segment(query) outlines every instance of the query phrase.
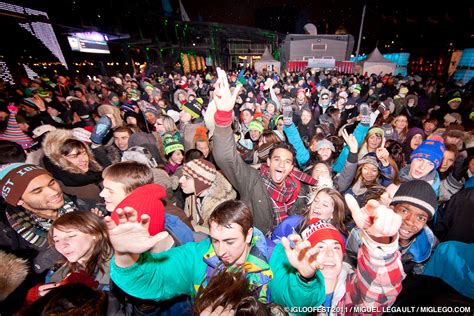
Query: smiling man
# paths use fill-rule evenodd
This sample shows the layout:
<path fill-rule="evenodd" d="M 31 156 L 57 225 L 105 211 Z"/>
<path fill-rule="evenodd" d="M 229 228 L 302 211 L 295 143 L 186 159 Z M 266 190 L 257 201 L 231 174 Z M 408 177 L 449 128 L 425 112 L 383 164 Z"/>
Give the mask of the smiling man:
<path fill-rule="evenodd" d="M 399 236 L 398 242 L 405 273 L 421 274 L 424 270 L 424 266 L 429 259 L 436 246 L 439 242 L 426 223 L 434 216 L 437 203 L 437 199 L 434 190 L 426 181 L 420 180 L 412 180 L 402 184 L 396 192 L 390 205 L 391 205 L 396 213 L 402 217 L 402 223 L 398 232 Z M 357 252 L 361 243 L 360 230 L 354 229 L 348 237 L 345 261 L 355 264 L 357 257 Z"/>
<path fill-rule="evenodd" d="M 64 214 L 77 210 L 77 206 L 68 196 L 64 195 L 58 182 L 50 175 L 48 171 L 38 166 L 20 163 L 2 165 L 0 172 L 0 187 L 2 191 L 2 196 L 7 205 L 1 215 L 0 222 L 0 247 L 5 248 L 10 251 L 26 254 L 35 272 L 39 273 L 51 268 L 62 256 L 48 245 L 47 236 L 50 227 L 53 221 Z"/>
<path fill-rule="evenodd" d="M 231 184 L 240 193 L 240 199 L 250 205 L 253 212 L 254 225 L 265 234 L 271 232 L 275 226 L 288 216 L 296 212 L 305 202 L 303 197 L 308 189 L 305 184 L 315 185 L 317 180 L 295 169 L 295 153 L 292 145 L 284 143 L 277 143 L 271 151 L 267 163 L 262 165 L 260 170 L 256 170 L 245 163 L 237 152 L 233 132 L 231 127 L 233 110 L 238 91 L 231 95 L 225 72 L 219 69 L 219 84 L 214 93 L 214 102 L 217 108 L 214 118 L 216 127 L 213 138 L 213 154 L 215 161 Z"/>
<path fill-rule="evenodd" d="M 118 212 L 119 224 L 115 225 L 110 219 L 106 218 L 110 238 L 116 254 L 111 262 L 111 279 L 125 292 L 135 297 L 159 301 L 185 294 L 195 296 L 199 288 L 205 288 L 212 276 L 222 269 L 245 269 L 245 276 L 249 281 L 256 299 L 262 302 L 272 302 L 286 307 L 305 306 L 319 306 L 324 298 L 324 289 L 323 278 L 315 257 L 316 249 L 312 249 L 309 241 L 293 240 L 298 245 L 291 249 L 288 238 L 282 238 L 282 244 L 273 246 L 253 224 L 252 213 L 247 205 L 240 201 L 229 200 L 217 206 L 208 219 L 209 237 L 197 243 L 190 243 L 162 252 L 148 251 L 162 242 L 163 235 L 150 236 L 147 229 L 149 218 L 143 216 L 139 223 L 137 213 L 132 209 Z"/>

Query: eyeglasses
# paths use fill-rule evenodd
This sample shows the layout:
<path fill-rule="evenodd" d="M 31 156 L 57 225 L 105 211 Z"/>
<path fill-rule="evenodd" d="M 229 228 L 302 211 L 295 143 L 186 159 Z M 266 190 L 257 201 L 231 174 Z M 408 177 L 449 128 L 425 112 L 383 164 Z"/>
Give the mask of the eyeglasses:
<path fill-rule="evenodd" d="M 322 100 L 328 100 L 328 98 L 322 98 Z"/>

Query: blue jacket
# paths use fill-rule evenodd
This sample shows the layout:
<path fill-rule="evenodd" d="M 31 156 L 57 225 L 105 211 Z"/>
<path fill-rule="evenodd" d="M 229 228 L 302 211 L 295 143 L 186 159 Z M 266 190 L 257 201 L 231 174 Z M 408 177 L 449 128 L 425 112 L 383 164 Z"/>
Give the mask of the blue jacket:
<path fill-rule="evenodd" d="M 303 168 L 310 159 L 310 154 L 308 150 L 305 146 L 301 138 L 297 128 L 293 122 L 290 126 L 284 126 L 284 131 L 288 139 L 288 141 L 294 148 L 296 152 L 296 160 L 299 166 Z"/>
<path fill-rule="evenodd" d="M 461 294 L 473 299 L 474 299 L 474 244 L 469 244 L 456 241 L 447 241 L 439 244 L 435 252 L 432 257 L 426 265 L 425 270 L 423 274 L 440 278 L 455 289 Z"/>
<path fill-rule="evenodd" d="M 333 170 L 336 174 L 337 173 L 341 172 L 343 168 L 349 154 L 349 148 L 346 144 L 344 147 L 333 166 Z M 359 123 L 355 129 L 353 133 L 358 142 L 358 146 L 360 147 L 362 142 L 364 139 L 367 133 L 371 126 L 362 124 Z"/>

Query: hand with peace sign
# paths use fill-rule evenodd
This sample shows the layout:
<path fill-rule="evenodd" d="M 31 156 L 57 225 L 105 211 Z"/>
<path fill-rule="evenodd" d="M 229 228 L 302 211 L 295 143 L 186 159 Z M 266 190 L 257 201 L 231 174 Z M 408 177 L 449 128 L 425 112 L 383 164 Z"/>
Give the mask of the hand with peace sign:
<path fill-rule="evenodd" d="M 317 270 L 321 269 L 321 265 L 316 260 L 318 250 L 316 247 L 312 247 L 308 240 L 303 241 L 301 237 L 297 234 L 293 234 L 288 237 L 293 241 L 294 245 L 293 249 L 288 238 L 284 237 L 280 240 L 283 246 L 289 262 L 298 272 L 303 278 L 308 279 L 312 278 L 315 274 Z"/>
<path fill-rule="evenodd" d="M 361 209 L 353 196 L 346 193 L 345 198 L 346 202 L 351 212 L 353 218 L 357 226 L 368 233 L 375 241 L 383 243 L 390 243 L 391 241 L 389 237 L 392 237 L 397 235 L 401 225 L 402 221 L 401 217 L 390 208 L 382 204 L 375 200 L 369 200 L 367 204 Z"/>
<path fill-rule="evenodd" d="M 357 153 L 358 151 L 358 144 L 357 140 L 353 134 L 351 134 L 349 135 L 346 129 L 342 129 L 342 136 L 346 143 L 349 147 L 351 153 Z"/>
<path fill-rule="evenodd" d="M 385 138 L 383 138 L 382 142 L 379 148 L 377 148 L 376 152 L 376 156 L 379 161 L 381 162 L 384 167 L 387 167 L 389 164 L 389 153 L 387 149 L 385 147 Z"/>
<path fill-rule="evenodd" d="M 226 72 L 218 67 L 217 70 L 218 78 L 214 86 L 215 87 L 214 94 L 214 101 L 218 110 L 226 112 L 232 111 L 234 107 L 235 102 L 241 88 L 237 88 L 231 93 L 228 81 Z"/>

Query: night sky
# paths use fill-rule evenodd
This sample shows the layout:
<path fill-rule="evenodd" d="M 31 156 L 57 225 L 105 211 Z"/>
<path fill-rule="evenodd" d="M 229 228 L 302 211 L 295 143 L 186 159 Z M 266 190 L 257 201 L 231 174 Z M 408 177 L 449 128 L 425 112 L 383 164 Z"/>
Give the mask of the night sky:
<path fill-rule="evenodd" d="M 361 53 L 369 53 L 377 46 L 384 53 L 404 51 L 416 55 L 441 56 L 451 49 L 461 49 L 474 46 L 474 5 L 468 1 L 417 1 L 413 0 L 383 1 L 368 0 L 338 1 L 334 0 L 322 1 L 248 0 L 214 1 L 181 0 L 192 21 L 214 22 L 258 27 L 282 33 L 302 33 L 305 23 L 315 23 L 320 34 L 333 34 L 337 32 L 347 32 L 353 35 L 357 42 L 363 5 L 367 3 L 367 8 L 361 49 Z M 52 21 L 60 25 L 77 26 L 95 26 L 104 30 L 136 34 L 138 30 L 145 31 L 154 24 L 162 13 L 161 0 L 66 0 L 62 1 L 42 0 L 20 0 L 15 3 L 47 11 Z M 177 14 L 178 0 L 170 0 L 171 4 Z"/>

